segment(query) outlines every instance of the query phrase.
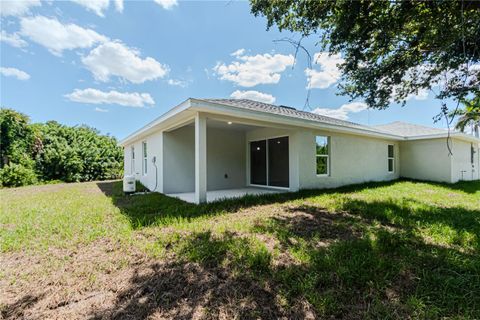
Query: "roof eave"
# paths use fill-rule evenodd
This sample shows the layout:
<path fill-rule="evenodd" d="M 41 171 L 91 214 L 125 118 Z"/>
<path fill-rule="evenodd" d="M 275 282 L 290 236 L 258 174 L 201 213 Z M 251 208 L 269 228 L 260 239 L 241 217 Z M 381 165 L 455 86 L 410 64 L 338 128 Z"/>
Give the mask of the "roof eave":
<path fill-rule="evenodd" d="M 222 110 L 226 111 L 230 114 L 234 114 L 239 117 L 251 115 L 252 119 L 263 120 L 267 122 L 280 123 L 287 125 L 317 129 L 328 129 L 340 132 L 351 133 L 361 135 L 371 136 L 379 138 L 394 140 L 404 140 L 404 136 L 399 136 L 394 134 L 378 132 L 373 130 L 367 130 L 360 128 L 356 128 L 314 120 L 296 118 L 284 115 L 269 113 L 230 106 L 224 104 L 207 101 L 200 99 L 191 98 L 191 108 L 200 112 L 218 112 Z"/>
<path fill-rule="evenodd" d="M 178 105 L 156 118 L 152 121 L 146 125 L 135 131 L 120 141 L 119 141 L 118 145 L 124 147 L 129 143 L 136 140 L 141 135 L 151 129 L 159 125 L 163 122 L 176 115 L 179 113 L 184 111 L 190 108 L 192 99 L 189 98 L 184 101 Z"/>
<path fill-rule="evenodd" d="M 452 132 L 450 133 L 450 134 L 447 132 L 443 133 L 427 135 L 410 136 L 405 138 L 405 140 L 409 141 L 410 140 L 423 140 L 427 139 L 450 138 L 456 138 L 462 140 L 478 143 L 480 143 L 480 138 L 475 137 L 464 133 L 456 132 Z"/>

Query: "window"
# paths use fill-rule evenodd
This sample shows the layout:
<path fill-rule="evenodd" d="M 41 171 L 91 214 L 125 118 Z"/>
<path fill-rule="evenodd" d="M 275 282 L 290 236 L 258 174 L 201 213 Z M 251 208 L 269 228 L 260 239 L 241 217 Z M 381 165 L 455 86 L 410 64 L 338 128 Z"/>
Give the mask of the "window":
<path fill-rule="evenodd" d="M 474 158 L 475 150 L 472 142 L 471 147 L 471 163 L 473 167 L 474 164 Z"/>
<path fill-rule="evenodd" d="M 144 142 L 142 142 L 142 146 L 143 160 L 143 175 L 146 175 L 147 173 L 147 144 L 144 140 Z"/>
<path fill-rule="evenodd" d="M 131 174 L 134 175 L 135 173 L 135 149 L 133 145 L 131 148 Z"/>
<path fill-rule="evenodd" d="M 388 172 L 393 173 L 394 171 L 394 145 L 388 145 Z"/>
<path fill-rule="evenodd" d="M 329 162 L 329 151 L 330 153 L 329 147 L 330 137 L 326 136 L 316 136 L 316 171 L 317 175 L 330 175 Z"/>

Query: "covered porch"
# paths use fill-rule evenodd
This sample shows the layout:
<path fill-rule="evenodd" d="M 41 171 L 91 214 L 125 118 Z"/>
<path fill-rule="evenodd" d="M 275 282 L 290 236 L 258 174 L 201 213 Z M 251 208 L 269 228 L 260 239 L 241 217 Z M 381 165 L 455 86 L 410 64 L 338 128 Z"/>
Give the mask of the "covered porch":
<path fill-rule="evenodd" d="M 261 195 L 278 193 L 286 191 L 275 189 L 260 188 L 250 187 L 244 187 L 246 188 L 229 189 L 215 190 L 206 192 L 206 202 L 212 202 L 219 201 L 227 199 L 240 198 L 247 195 Z M 177 198 L 186 202 L 195 203 L 195 192 L 188 192 L 186 193 L 181 193 L 165 194 L 168 196 Z"/>
<path fill-rule="evenodd" d="M 296 164 L 290 145 L 290 140 L 294 130 L 268 126 L 262 123 L 231 117 L 225 118 L 220 116 L 203 113 L 196 113 L 193 118 L 181 124 L 162 132 L 162 162 L 161 177 L 162 193 L 192 203 L 211 202 L 231 198 L 236 198 L 248 195 L 258 195 L 292 191 L 297 183 L 291 179 L 292 173 L 292 162 Z"/>

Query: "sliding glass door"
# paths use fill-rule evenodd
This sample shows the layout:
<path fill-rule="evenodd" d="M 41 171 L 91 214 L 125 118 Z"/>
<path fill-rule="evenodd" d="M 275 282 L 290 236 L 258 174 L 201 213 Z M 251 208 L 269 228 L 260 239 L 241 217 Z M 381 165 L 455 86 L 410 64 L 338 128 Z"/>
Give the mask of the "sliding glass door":
<path fill-rule="evenodd" d="M 261 141 L 250 142 L 250 157 L 251 179 L 251 184 L 262 185 L 267 185 L 267 164 L 266 157 L 267 153 L 266 148 L 267 144 L 265 139 Z"/>
<path fill-rule="evenodd" d="M 281 138 L 276 138 L 250 142 L 250 184 L 259 185 L 289 188 L 289 148 L 288 137 L 279 137 Z"/>

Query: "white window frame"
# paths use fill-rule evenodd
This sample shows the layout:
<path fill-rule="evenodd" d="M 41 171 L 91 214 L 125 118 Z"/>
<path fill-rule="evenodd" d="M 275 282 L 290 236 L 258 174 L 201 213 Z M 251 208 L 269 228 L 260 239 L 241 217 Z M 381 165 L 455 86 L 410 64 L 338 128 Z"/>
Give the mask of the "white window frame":
<path fill-rule="evenodd" d="M 147 168 L 148 161 L 147 160 L 148 157 L 147 152 L 147 143 L 146 141 L 142 141 L 142 173 L 145 177 L 146 176 L 148 171 Z"/>
<path fill-rule="evenodd" d="M 133 146 L 131 146 L 131 174 L 134 175 L 135 175 L 135 147 Z"/>
<path fill-rule="evenodd" d="M 387 169 L 388 173 L 394 173 L 395 171 L 395 145 L 391 144 L 388 144 L 387 149 Z M 391 145 L 393 152 L 393 156 L 391 157 L 390 158 L 389 151 Z M 392 161 L 392 169 L 390 172 L 389 167 L 389 163 L 391 159 Z"/>
<path fill-rule="evenodd" d="M 315 168 L 316 176 L 319 177 L 325 177 L 330 176 L 330 171 L 331 173 L 330 167 L 330 163 L 331 143 L 331 138 L 330 136 L 322 135 L 315 135 Z M 322 137 L 327 138 L 327 153 L 326 155 L 317 153 L 317 137 Z M 326 162 L 327 166 L 327 172 L 325 173 L 320 173 L 320 175 L 317 171 L 317 160 L 319 157 L 328 159 L 327 160 Z"/>

